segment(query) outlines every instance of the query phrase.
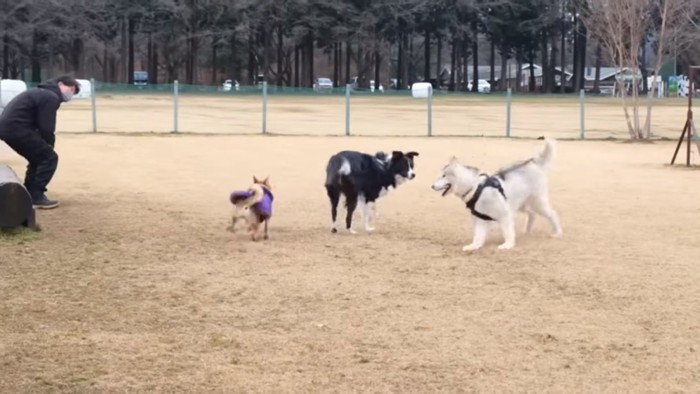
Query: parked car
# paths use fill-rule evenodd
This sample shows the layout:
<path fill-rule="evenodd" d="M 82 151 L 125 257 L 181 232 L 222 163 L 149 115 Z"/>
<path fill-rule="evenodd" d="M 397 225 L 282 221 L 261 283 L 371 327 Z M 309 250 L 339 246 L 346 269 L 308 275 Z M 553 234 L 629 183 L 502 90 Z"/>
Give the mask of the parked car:
<path fill-rule="evenodd" d="M 333 89 L 333 83 L 331 79 L 322 77 L 320 78 L 316 78 L 314 82 L 313 87 L 314 91 L 319 92 L 324 92 L 331 93 Z"/>
<path fill-rule="evenodd" d="M 222 85 L 222 91 L 227 92 L 233 90 L 231 89 L 235 89 L 235 91 L 239 91 L 240 87 L 239 81 L 228 79 L 227 78 Z"/>
<path fill-rule="evenodd" d="M 479 79 L 478 81 L 477 88 L 477 92 L 482 93 L 490 93 L 491 86 L 489 82 L 487 80 L 483 79 Z M 471 92 L 472 91 L 473 81 L 470 81 L 467 86 L 467 90 Z"/>
<path fill-rule="evenodd" d="M 374 92 L 376 88 L 378 91 L 383 93 L 384 92 L 384 88 L 382 84 L 377 84 L 379 85 L 375 87 L 375 82 L 374 80 L 370 80 L 370 91 L 373 92 Z"/>

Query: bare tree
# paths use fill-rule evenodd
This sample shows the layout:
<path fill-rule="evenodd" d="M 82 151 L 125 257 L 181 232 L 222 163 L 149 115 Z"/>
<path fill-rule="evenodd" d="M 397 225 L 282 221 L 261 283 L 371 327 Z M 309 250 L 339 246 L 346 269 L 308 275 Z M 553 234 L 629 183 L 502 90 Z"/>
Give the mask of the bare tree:
<path fill-rule="evenodd" d="M 657 79 L 667 50 L 672 42 L 676 50 L 685 48 L 689 44 L 698 39 L 692 34 L 692 17 L 700 8 L 696 1 L 684 0 L 652 0 L 652 15 L 657 16 L 652 20 L 656 22 L 656 33 L 654 37 L 656 45 L 656 57 L 650 95 L 653 98 L 658 89 L 658 84 Z M 645 138 L 650 138 L 651 134 L 651 118 L 653 106 L 652 100 L 648 100 L 644 131 Z"/>
<path fill-rule="evenodd" d="M 583 15 L 584 22 L 607 51 L 610 59 L 615 65 L 618 71 L 618 84 L 622 99 L 622 103 L 629 134 L 632 139 L 645 139 L 650 137 L 651 114 L 653 106 L 652 100 L 648 100 L 644 127 L 641 126 L 640 118 L 639 75 L 637 71 L 640 67 L 640 53 L 647 38 L 653 39 L 656 50 L 656 60 L 654 70 L 654 80 L 651 91 L 652 97 L 657 88 L 657 79 L 668 44 L 671 40 L 678 42 L 686 42 L 685 34 L 689 26 L 688 13 L 697 6 L 695 0 L 587 0 L 587 6 Z M 631 80 L 629 86 L 625 81 L 626 77 Z"/>

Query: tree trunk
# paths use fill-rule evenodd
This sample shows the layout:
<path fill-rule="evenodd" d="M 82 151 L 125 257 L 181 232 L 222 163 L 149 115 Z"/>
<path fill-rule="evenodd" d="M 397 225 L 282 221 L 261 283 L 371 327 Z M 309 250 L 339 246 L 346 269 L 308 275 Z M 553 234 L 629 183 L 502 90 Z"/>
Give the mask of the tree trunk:
<path fill-rule="evenodd" d="M 153 66 L 152 72 L 153 76 L 152 78 L 153 84 L 158 84 L 159 82 L 159 57 L 158 44 L 154 41 L 153 48 L 153 57 L 152 68 Z"/>
<path fill-rule="evenodd" d="M 343 69 L 343 61 L 342 42 L 338 41 L 337 43 L 336 41 L 336 48 L 338 59 L 337 63 L 338 63 L 338 74 L 336 79 L 337 81 L 337 86 L 342 87 L 346 86 L 345 85 L 342 81 Z"/>
<path fill-rule="evenodd" d="M 299 86 L 300 88 L 300 50 L 301 52 L 300 46 L 296 43 L 294 50 L 294 86 L 298 88 Z"/>
<path fill-rule="evenodd" d="M 248 41 L 248 58 L 247 71 L 248 75 L 249 85 L 255 85 L 256 80 L 255 75 L 256 64 L 254 49 L 255 51 L 255 43 L 253 35 L 251 34 Z"/>
<path fill-rule="evenodd" d="M 128 49 L 127 70 L 128 82 L 131 86 L 134 82 L 134 61 L 135 63 L 134 55 L 134 49 L 135 21 L 130 17 L 128 20 Z"/>
<path fill-rule="evenodd" d="M 499 89 L 503 91 L 507 89 L 507 67 L 508 53 L 509 49 L 503 45 L 500 50 L 501 60 L 501 68 L 499 82 Z M 520 70 L 517 71 L 520 72 Z"/>
<path fill-rule="evenodd" d="M 191 65 L 193 48 L 192 47 L 192 36 L 188 31 L 187 36 L 185 43 L 186 44 L 185 57 L 185 79 L 184 83 L 191 84 L 192 78 L 192 72 L 191 74 L 192 69 Z"/>
<path fill-rule="evenodd" d="M 595 75 L 594 84 L 592 92 L 598 94 L 600 93 L 600 82 L 602 62 L 602 47 L 599 41 L 596 50 L 596 56 Z"/>
<path fill-rule="evenodd" d="M 153 41 L 152 37 L 152 33 L 149 32 L 149 43 L 148 68 L 148 74 L 149 84 L 158 84 L 158 55 L 157 44 Z"/>
<path fill-rule="evenodd" d="M 339 80 L 340 76 L 339 63 L 339 53 L 338 43 L 336 42 L 334 43 L 333 44 L 333 86 L 337 88 L 341 85 Z"/>
<path fill-rule="evenodd" d="M 516 55 L 516 68 L 518 71 L 516 74 L 515 86 L 514 91 L 519 92 L 520 92 L 523 84 L 522 81 L 522 67 L 523 63 L 521 57 Z"/>
<path fill-rule="evenodd" d="M 9 68 L 10 64 L 9 63 L 10 55 L 9 36 L 6 32 L 3 36 L 3 53 L 2 78 L 8 78 L 9 74 Z"/>
<path fill-rule="evenodd" d="M 128 74 L 128 21 L 126 16 L 123 16 L 120 20 L 121 36 L 120 59 L 119 66 L 120 64 L 119 76 L 120 74 L 119 82 L 127 82 L 131 80 Z"/>
<path fill-rule="evenodd" d="M 271 36 L 270 38 L 271 33 L 266 31 L 262 31 L 263 50 L 262 63 L 261 67 L 264 81 L 270 82 L 269 73 L 271 66 L 270 58 Z"/>
<path fill-rule="evenodd" d="M 103 67 L 102 66 L 103 76 L 103 80 L 108 82 L 110 81 L 109 64 L 109 58 L 107 46 L 105 45 L 103 49 L 103 59 L 102 63 Z"/>
<path fill-rule="evenodd" d="M 308 42 L 309 67 L 309 77 L 307 86 L 311 87 L 313 84 L 315 76 L 314 75 L 314 38 L 312 33 L 309 37 Z"/>
<path fill-rule="evenodd" d="M 119 63 L 115 56 L 110 56 L 109 60 L 110 66 L 110 72 L 109 81 L 113 83 L 123 83 L 123 77 L 122 79 L 123 74 L 121 70 L 123 62 Z"/>
<path fill-rule="evenodd" d="M 54 75 L 53 68 L 55 64 L 54 59 L 54 49 L 49 47 L 48 51 L 47 58 L 44 63 L 46 68 L 46 75 L 48 76 L 52 76 Z"/>
<path fill-rule="evenodd" d="M 230 54 L 229 61 L 229 65 L 227 68 L 227 72 L 226 77 L 233 79 L 237 79 L 236 73 L 237 69 L 237 55 L 236 57 L 237 49 L 237 42 L 235 34 L 232 34 L 229 38 Z"/>
<path fill-rule="evenodd" d="M 193 35 L 192 37 L 190 66 L 191 70 L 191 75 L 190 84 L 199 84 L 198 75 L 198 55 L 200 43 L 200 39 Z"/>
<path fill-rule="evenodd" d="M 575 82 L 574 91 L 578 91 L 585 86 L 585 69 L 586 57 L 587 35 L 587 31 L 586 26 L 579 22 L 579 32 L 577 41 L 578 45 L 576 52 L 578 53 L 577 60 L 575 78 L 576 78 Z"/>
<path fill-rule="evenodd" d="M 279 28 L 277 32 L 277 60 L 276 58 L 277 66 L 277 74 L 276 83 L 279 87 L 283 85 L 283 77 L 284 55 L 284 32 L 282 28 Z"/>
<path fill-rule="evenodd" d="M 462 43 L 462 48 L 463 68 L 463 72 L 464 76 L 462 90 L 464 91 L 468 91 L 469 81 L 469 75 L 468 71 L 469 65 L 469 61 L 468 63 L 469 58 L 468 43 L 466 39 Z"/>
<path fill-rule="evenodd" d="M 458 41 L 455 37 L 454 39 L 453 37 L 451 47 L 451 55 L 450 72 L 449 85 L 448 90 L 451 92 L 455 91 L 456 62 Z"/>
<path fill-rule="evenodd" d="M 490 43 L 490 63 L 489 61 L 490 69 L 490 74 L 489 81 L 491 90 L 495 90 L 496 86 L 495 81 L 495 59 L 496 49 L 495 40 L 491 40 Z"/>
<path fill-rule="evenodd" d="M 408 86 L 412 86 L 415 81 L 416 77 L 416 68 L 413 60 L 414 52 L 414 35 L 410 33 L 408 51 L 409 49 L 408 62 Z"/>
<path fill-rule="evenodd" d="M 647 79 L 648 74 L 646 65 L 647 61 L 646 38 L 643 38 L 641 42 L 641 54 L 640 71 L 642 76 L 643 92 L 645 95 L 649 91 L 648 82 L 648 77 Z"/>
<path fill-rule="evenodd" d="M 566 77 L 566 50 L 565 52 L 566 44 L 566 28 L 564 24 L 565 10 L 565 5 L 563 5 L 562 10 L 562 19 L 560 49 L 561 47 L 560 57 L 561 55 L 560 64 L 561 69 L 560 78 L 560 93 L 565 93 L 566 89 L 567 82 Z"/>
<path fill-rule="evenodd" d="M 556 60 L 558 52 L 556 45 L 556 38 L 553 33 L 550 38 L 551 38 L 551 51 L 549 65 L 548 84 L 547 82 L 548 88 L 547 93 L 555 93 L 555 86 Z M 560 81 L 562 74 L 560 71 Z"/>
<path fill-rule="evenodd" d="M 578 80 L 580 72 L 578 71 L 580 54 L 579 47 L 580 43 L 579 30 L 579 22 L 578 18 L 574 15 L 573 26 L 573 59 L 572 82 L 572 87 L 574 92 L 578 92 L 580 90 L 579 87 Z"/>
<path fill-rule="evenodd" d="M 479 63 L 478 56 L 478 33 L 476 21 L 472 21 L 473 42 L 472 57 L 473 61 L 472 92 L 478 92 L 478 86 L 479 72 L 478 67 Z"/>
<path fill-rule="evenodd" d="M 455 82 L 455 91 L 459 91 L 462 85 L 462 81 L 467 77 L 463 73 L 463 68 L 462 63 L 463 59 L 461 51 L 463 44 L 461 38 L 456 40 L 455 57 L 456 55 L 456 66 L 455 73 L 456 77 Z"/>
<path fill-rule="evenodd" d="M 78 75 L 82 75 L 83 73 L 82 65 L 83 49 L 83 44 L 82 39 L 78 38 L 72 40 L 70 59 L 70 64 L 73 72 Z"/>
<path fill-rule="evenodd" d="M 345 82 L 346 84 L 350 83 L 351 77 L 351 46 L 349 41 L 346 41 L 345 46 L 346 50 L 345 65 Z"/>
<path fill-rule="evenodd" d="M 39 41 L 40 39 L 39 32 L 35 29 L 32 36 L 31 62 L 31 68 L 32 72 L 31 75 L 31 82 L 37 83 L 41 82 L 41 65 L 39 57 Z"/>
<path fill-rule="evenodd" d="M 431 72 L 430 67 L 431 63 L 430 54 L 430 41 L 431 37 L 430 30 L 426 29 L 425 33 L 424 44 L 424 81 L 430 81 L 430 74 Z"/>
<path fill-rule="evenodd" d="M 379 92 L 379 86 L 381 85 L 380 72 L 381 61 L 381 57 L 379 53 L 379 50 L 375 50 L 374 55 L 375 66 L 374 69 L 374 84 L 375 92 Z"/>
<path fill-rule="evenodd" d="M 441 77 L 442 73 L 442 36 L 438 34 L 437 39 L 437 48 L 436 71 L 436 76 L 438 88 L 442 87 L 442 81 Z"/>
<path fill-rule="evenodd" d="M 529 60 L 529 75 L 528 84 L 529 88 L 528 89 L 531 93 L 535 91 L 536 89 L 536 81 L 534 71 L 534 62 L 535 56 L 534 49 L 531 49 Z"/>
<path fill-rule="evenodd" d="M 215 36 L 213 37 L 212 38 L 212 49 L 211 47 L 212 52 L 211 79 L 213 85 L 218 85 L 219 83 L 218 79 L 217 64 L 217 59 L 218 55 L 217 51 L 218 47 L 217 37 Z"/>
<path fill-rule="evenodd" d="M 548 34 L 546 31 L 542 31 L 540 38 L 540 42 L 541 48 L 540 47 L 541 55 L 541 60 L 542 74 L 540 80 L 541 85 L 539 91 L 544 93 L 549 91 L 549 85 L 548 87 L 550 69 L 549 71 L 548 41 Z"/>
<path fill-rule="evenodd" d="M 404 39 L 405 33 L 401 32 L 399 35 L 398 44 L 398 56 L 397 75 L 396 90 L 402 90 L 403 80 L 404 74 L 403 72 L 405 64 L 404 59 Z"/>

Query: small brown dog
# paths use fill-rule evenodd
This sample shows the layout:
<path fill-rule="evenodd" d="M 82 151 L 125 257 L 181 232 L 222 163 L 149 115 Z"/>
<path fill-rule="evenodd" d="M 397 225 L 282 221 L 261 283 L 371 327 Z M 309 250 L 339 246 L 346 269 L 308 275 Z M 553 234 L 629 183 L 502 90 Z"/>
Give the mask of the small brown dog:
<path fill-rule="evenodd" d="M 264 223 L 264 239 L 269 239 L 268 228 L 268 223 L 272 215 L 272 205 L 274 198 L 272 192 L 272 186 L 267 176 L 263 181 L 254 176 L 253 183 L 247 190 L 235 191 L 231 193 L 230 200 L 234 207 L 234 211 L 232 215 L 232 222 L 228 230 L 235 233 L 235 225 L 239 219 L 244 219 L 248 225 L 248 230 L 253 241 L 259 240 L 260 224 Z"/>

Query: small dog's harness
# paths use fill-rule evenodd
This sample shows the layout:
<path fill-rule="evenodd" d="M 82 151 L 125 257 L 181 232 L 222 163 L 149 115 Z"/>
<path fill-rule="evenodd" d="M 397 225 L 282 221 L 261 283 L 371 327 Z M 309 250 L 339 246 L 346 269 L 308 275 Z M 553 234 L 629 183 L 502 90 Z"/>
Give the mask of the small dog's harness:
<path fill-rule="evenodd" d="M 500 181 L 494 176 L 488 176 L 485 174 L 480 174 L 487 177 L 485 181 L 480 183 L 471 199 L 467 201 L 466 206 L 471 212 L 475 216 L 483 220 L 490 221 L 494 221 L 493 218 L 485 214 L 479 212 L 474 208 L 483 191 L 487 187 L 492 187 L 497 189 L 505 199 L 506 197 Z"/>
<path fill-rule="evenodd" d="M 258 213 L 262 219 L 270 218 L 272 215 L 272 205 L 274 198 L 273 194 L 267 188 L 263 187 L 263 195 L 262 200 L 252 206 Z M 230 201 L 235 204 L 237 201 L 245 199 L 250 197 L 254 194 L 252 190 L 240 191 L 234 191 L 230 196 Z"/>

